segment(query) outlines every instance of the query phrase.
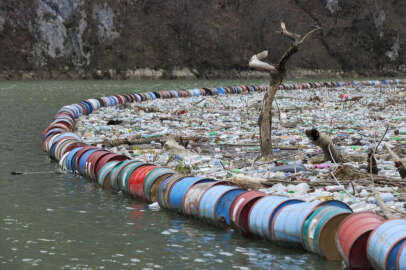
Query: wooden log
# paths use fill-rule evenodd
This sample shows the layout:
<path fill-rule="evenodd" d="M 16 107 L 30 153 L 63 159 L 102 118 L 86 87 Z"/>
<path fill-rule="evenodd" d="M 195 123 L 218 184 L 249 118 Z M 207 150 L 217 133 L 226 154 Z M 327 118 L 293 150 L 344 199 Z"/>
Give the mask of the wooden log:
<path fill-rule="evenodd" d="M 396 153 L 392 151 L 386 143 L 384 143 L 384 146 L 389 153 L 392 159 L 393 160 L 396 167 L 397 168 L 400 175 L 402 179 L 406 178 L 406 169 L 405 162 L 399 158 L 399 157 Z"/>

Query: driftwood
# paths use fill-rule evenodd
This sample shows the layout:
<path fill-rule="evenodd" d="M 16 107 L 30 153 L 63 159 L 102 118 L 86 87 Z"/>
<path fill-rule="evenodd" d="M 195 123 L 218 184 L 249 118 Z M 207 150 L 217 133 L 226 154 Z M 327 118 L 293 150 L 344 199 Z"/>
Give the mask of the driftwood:
<path fill-rule="evenodd" d="M 316 129 L 312 129 L 310 130 L 306 130 L 305 132 L 306 136 L 310 139 L 313 144 L 320 147 L 323 151 L 325 160 L 327 161 L 327 160 L 331 161 L 335 163 L 341 163 L 345 161 L 342 155 L 335 147 L 333 142 L 330 137 L 326 135 L 321 133 Z"/>
<path fill-rule="evenodd" d="M 392 212 L 389 207 L 385 204 L 380 195 L 379 192 L 375 192 L 374 195 L 374 196 L 376 200 L 378 205 L 382 211 L 383 215 L 388 219 L 395 218 L 395 217 L 392 213 Z"/>
<path fill-rule="evenodd" d="M 396 168 L 397 168 L 399 173 L 401 177 L 402 178 L 406 178 L 406 169 L 405 162 L 399 158 L 399 157 L 396 153 L 392 151 L 386 143 L 384 143 L 384 145 L 386 149 L 389 153 L 391 157 L 395 164 Z"/>
<path fill-rule="evenodd" d="M 135 136 L 122 139 L 114 139 L 110 140 L 106 139 L 103 141 L 97 142 L 92 144 L 102 144 L 109 147 L 114 146 L 125 145 L 123 144 L 130 145 L 150 144 L 153 141 L 163 144 L 167 141 L 168 137 L 167 135 L 159 135 L 159 136 L 148 138 L 143 138 L 140 136 Z M 173 137 L 175 141 L 180 143 L 183 144 L 190 141 L 199 142 L 204 142 L 209 140 L 209 139 L 205 137 L 191 136 L 182 136 L 174 135 Z"/>
<path fill-rule="evenodd" d="M 227 179 L 234 183 L 243 188 L 255 190 L 263 188 L 267 188 L 272 185 L 280 183 L 285 184 L 291 184 L 295 185 L 303 183 L 307 183 L 310 187 L 319 187 L 329 185 L 336 185 L 336 182 L 332 181 L 325 180 L 318 182 L 299 181 L 295 180 L 278 179 L 270 178 L 271 179 L 253 177 L 245 175 L 239 174 L 238 174 L 229 179 Z"/>
<path fill-rule="evenodd" d="M 286 64 L 292 55 L 299 51 L 299 47 L 311 34 L 320 29 L 321 28 L 315 28 L 302 37 L 303 36 L 290 32 L 286 28 L 285 23 L 281 21 L 281 34 L 292 41 L 289 48 L 288 48 L 280 59 L 278 65 L 274 65 L 261 61 L 268 56 L 268 52 L 266 50 L 252 56 L 249 62 L 249 67 L 259 70 L 269 72 L 271 77 L 270 86 L 265 93 L 260 115 L 258 121 L 260 129 L 260 135 L 261 157 L 265 160 L 272 160 L 273 156 L 271 135 L 272 127 L 272 116 L 271 112 L 272 108 L 272 104 L 275 98 L 276 93 L 280 86 L 286 75 Z"/>
<path fill-rule="evenodd" d="M 377 175 L 379 171 L 378 167 L 377 166 L 377 162 L 375 158 L 375 154 L 373 149 L 370 149 L 368 153 L 367 164 L 367 172 Z"/>
<path fill-rule="evenodd" d="M 371 185 L 371 174 L 367 172 L 363 172 L 351 166 L 347 165 L 341 165 L 335 169 L 334 174 L 342 183 L 347 183 L 345 182 L 353 181 L 366 186 Z M 404 183 L 399 179 L 389 177 L 374 175 L 373 179 L 375 184 L 392 186 L 405 187 Z"/>

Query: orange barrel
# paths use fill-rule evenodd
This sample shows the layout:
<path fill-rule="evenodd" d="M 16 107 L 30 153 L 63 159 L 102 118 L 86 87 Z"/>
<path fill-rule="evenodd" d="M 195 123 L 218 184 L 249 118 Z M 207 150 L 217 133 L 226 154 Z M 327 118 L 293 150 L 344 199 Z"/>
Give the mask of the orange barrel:
<path fill-rule="evenodd" d="M 354 213 L 346 217 L 339 226 L 336 236 L 336 242 L 337 248 L 341 256 L 349 268 L 354 269 L 373 269 L 367 257 L 367 253 L 366 251 L 368 238 L 371 232 L 384 222 L 384 218 L 372 212 L 360 212 L 358 213 Z"/>

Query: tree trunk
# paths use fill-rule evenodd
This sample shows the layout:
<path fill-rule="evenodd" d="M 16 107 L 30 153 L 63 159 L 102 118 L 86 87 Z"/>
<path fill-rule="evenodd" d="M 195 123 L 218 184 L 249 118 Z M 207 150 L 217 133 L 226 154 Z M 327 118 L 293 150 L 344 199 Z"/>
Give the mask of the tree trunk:
<path fill-rule="evenodd" d="M 273 79 L 267 92 L 265 93 L 264 100 L 260 115 L 258 121 L 260 129 L 260 136 L 261 156 L 263 160 L 268 161 L 273 160 L 274 157 L 272 147 L 272 140 L 271 136 L 272 128 L 272 105 L 277 91 L 284 77 L 280 75 L 278 79 Z"/>

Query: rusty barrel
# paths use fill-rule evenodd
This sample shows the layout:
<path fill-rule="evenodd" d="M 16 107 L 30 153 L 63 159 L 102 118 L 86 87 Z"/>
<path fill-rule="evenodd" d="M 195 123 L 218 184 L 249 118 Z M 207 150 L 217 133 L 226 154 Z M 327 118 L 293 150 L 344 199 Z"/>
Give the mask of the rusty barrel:
<path fill-rule="evenodd" d="M 169 208 L 169 194 L 168 194 L 171 188 L 176 182 L 181 180 L 182 179 L 187 176 L 181 175 L 176 173 L 162 181 L 160 184 L 158 191 L 158 202 L 161 208 Z"/>
<path fill-rule="evenodd" d="M 313 252 L 322 256 L 329 260 L 340 260 L 341 258 L 339 253 L 335 244 L 335 236 L 338 230 L 339 225 L 346 217 L 352 213 L 351 210 L 335 206 L 326 205 L 318 208 L 306 219 L 302 229 L 302 243 L 304 248 L 309 251 Z"/>
<path fill-rule="evenodd" d="M 98 174 L 97 179 L 98 184 L 102 186 L 104 188 L 111 188 L 111 186 L 110 177 L 109 177 L 112 170 L 120 161 L 111 161 L 106 163 L 105 164 L 101 169 L 100 169 Z"/>
<path fill-rule="evenodd" d="M 226 181 L 215 181 L 211 182 L 208 182 L 198 183 L 190 187 L 188 191 L 186 193 L 183 199 L 182 204 L 182 212 L 187 215 L 190 215 L 197 218 L 199 217 L 199 205 L 201 198 L 206 191 L 211 187 L 215 185 L 221 184 L 225 184 L 228 182 Z"/>
<path fill-rule="evenodd" d="M 170 209 L 171 209 L 181 212 L 182 208 L 182 202 L 186 193 L 190 187 L 191 187 L 196 184 L 200 183 L 211 182 L 215 181 L 214 179 L 195 177 L 186 177 L 176 182 L 169 191 L 169 205 Z"/>
<path fill-rule="evenodd" d="M 230 208 L 229 214 L 230 220 L 232 226 L 243 234 L 246 235 L 250 234 L 249 225 L 249 213 L 251 209 L 255 202 L 266 195 L 264 192 L 254 191 L 247 191 L 242 193 L 238 196 L 236 198 L 233 202 Z"/>
<path fill-rule="evenodd" d="M 336 243 L 338 251 L 348 267 L 352 269 L 373 269 L 367 257 L 366 248 L 367 250 L 367 241 L 370 233 L 384 222 L 384 218 L 372 212 L 360 212 L 358 213 L 354 213 L 346 217 L 339 226 L 336 236 Z"/>
<path fill-rule="evenodd" d="M 143 188 L 144 190 L 145 198 L 150 202 L 156 201 L 157 195 L 157 188 L 162 180 L 174 174 L 176 172 L 172 170 L 172 169 L 159 167 L 152 170 L 146 177 L 144 181 Z"/>

